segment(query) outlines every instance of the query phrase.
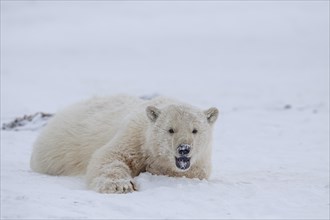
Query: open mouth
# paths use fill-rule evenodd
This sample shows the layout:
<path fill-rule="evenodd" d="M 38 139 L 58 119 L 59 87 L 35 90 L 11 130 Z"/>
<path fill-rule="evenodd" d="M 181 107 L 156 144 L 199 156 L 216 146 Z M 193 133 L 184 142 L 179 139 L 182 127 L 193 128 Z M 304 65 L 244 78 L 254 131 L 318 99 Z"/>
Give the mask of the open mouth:
<path fill-rule="evenodd" d="M 187 170 L 190 166 L 190 157 L 182 156 L 178 157 L 175 157 L 176 161 L 176 164 L 177 168 L 181 169 L 182 170 Z"/>

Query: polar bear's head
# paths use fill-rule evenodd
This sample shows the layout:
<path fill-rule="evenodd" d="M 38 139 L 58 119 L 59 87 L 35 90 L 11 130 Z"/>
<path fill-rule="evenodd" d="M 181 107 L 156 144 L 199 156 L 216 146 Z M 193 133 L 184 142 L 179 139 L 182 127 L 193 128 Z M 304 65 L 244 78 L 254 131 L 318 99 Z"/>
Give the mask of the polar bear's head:
<path fill-rule="evenodd" d="M 181 172 L 187 171 L 195 162 L 206 158 L 210 158 L 211 150 L 212 128 L 214 123 L 217 119 L 218 115 L 218 109 L 213 107 L 205 111 L 189 106 L 181 105 L 170 105 L 161 109 L 149 105 L 146 109 L 147 115 L 151 123 L 148 133 L 148 144 L 152 149 L 150 150 L 154 158 L 159 158 L 159 161 L 167 161 L 165 165 L 169 168 L 176 171 Z"/>

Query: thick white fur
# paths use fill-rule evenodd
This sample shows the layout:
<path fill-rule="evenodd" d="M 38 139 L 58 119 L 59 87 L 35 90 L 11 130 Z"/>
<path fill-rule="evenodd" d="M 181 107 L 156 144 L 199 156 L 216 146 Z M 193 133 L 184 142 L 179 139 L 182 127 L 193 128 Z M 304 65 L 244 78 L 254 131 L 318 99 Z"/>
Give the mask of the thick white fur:
<path fill-rule="evenodd" d="M 143 100 L 138 98 L 122 95 L 112 97 L 96 98 L 76 104 L 56 114 L 54 118 L 50 120 L 35 143 L 31 159 L 31 168 L 37 172 L 55 175 L 73 175 L 86 174 L 87 183 L 90 188 L 102 193 L 123 193 L 135 190 L 132 178 L 143 172 L 147 171 L 156 174 L 172 176 L 183 176 L 202 179 L 209 177 L 211 169 L 211 150 L 212 128 L 219 111 L 215 108 L 203 111 L 187 104 L 163 97 L 158 97 L 151 100 Z M 192 146 L 191 153 L 191 167 L 185 171 L 178 169 L 175 164 L 176 149 L 181 144 L 188 144 Z M 167 132 L 171 128 L 175 130 L 173 134 Z M 196 134 L 192 133 L 193 129 L 199 130 Z"/>

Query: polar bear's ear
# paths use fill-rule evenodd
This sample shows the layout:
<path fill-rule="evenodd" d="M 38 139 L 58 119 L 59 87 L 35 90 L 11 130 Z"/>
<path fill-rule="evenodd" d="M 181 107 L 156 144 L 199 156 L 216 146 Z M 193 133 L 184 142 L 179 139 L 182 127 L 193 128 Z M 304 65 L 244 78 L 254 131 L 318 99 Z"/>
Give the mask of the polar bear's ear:
<path fill-rule="evenodd" d="M 153 106 L 149 106 L 146 108 L 146 112 L 149 119 L 153 122 L 155 122 L 160 114 L 162 112 L 159 109 Z"/>
<path fill-rule="evenodd" d="M 205 113 L 205 114 L 209 123 L 212 124 L 216 121 L 219 113 L 219 110 L 217 108 L 213 107 L 203 112 Z"/>

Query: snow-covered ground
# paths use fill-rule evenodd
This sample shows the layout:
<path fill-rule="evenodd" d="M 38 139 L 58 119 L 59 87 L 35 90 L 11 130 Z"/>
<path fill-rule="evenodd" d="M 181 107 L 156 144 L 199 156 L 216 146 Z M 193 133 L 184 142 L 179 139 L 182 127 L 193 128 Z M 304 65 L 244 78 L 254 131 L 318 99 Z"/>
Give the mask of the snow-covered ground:
<path fill-rule="evenodd" d="M 145 173 L 135 178 L 140 188 L 138 192 L 121 195 L 104 195 L 86 189 L 83 177 L 48 176 L 32 172 L 28 166 L 33 142 L 40 130 L 1 131 L 1 218 L 88 218 L 93 219 L 132 218 L 189 219 L 196 218 L 247 219 L 329 219 L 329 1 L 233 1 L 206 2 L 198 1 L 162 1 L 158 2 L 144 1 L 68 1 L 1 1 L 1 123 L 8 122 L 16 117 L 41 111 L 53 113 L 71 103 L 97 95 L 108 95 L 123 93 L 139 96 L 158 94 L 170 96 L 204 108 L 216 106 L 222 111 L 214 134 L 213 169 L 211 180 L 205 181 L 157 176 Z"/>

